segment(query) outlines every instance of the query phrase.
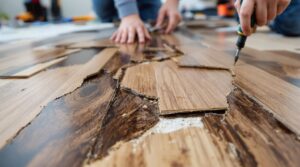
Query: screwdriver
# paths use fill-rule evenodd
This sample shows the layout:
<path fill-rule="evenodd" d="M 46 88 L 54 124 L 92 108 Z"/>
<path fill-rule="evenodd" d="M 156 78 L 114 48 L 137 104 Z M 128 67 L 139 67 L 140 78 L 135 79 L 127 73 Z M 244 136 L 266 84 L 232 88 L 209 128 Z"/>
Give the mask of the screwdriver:
<path fill-rule="evenodd" d="M 243 32 L 240 24 L 237 32 L 238 36 L 238 39 L 236 43 L 237 49 L 235 56 L 234 65 L 238 61 L 240 53 L 242 48 L 244 48 L 247 38 L 247 37 Z M 252 32 L 255 32 L 256 27 L 256 23 L 255 12 L 253 12 L 251 16 L 251 26 Z M 243 0 L 240 0 L 240 5 L 242 5 Z"/>

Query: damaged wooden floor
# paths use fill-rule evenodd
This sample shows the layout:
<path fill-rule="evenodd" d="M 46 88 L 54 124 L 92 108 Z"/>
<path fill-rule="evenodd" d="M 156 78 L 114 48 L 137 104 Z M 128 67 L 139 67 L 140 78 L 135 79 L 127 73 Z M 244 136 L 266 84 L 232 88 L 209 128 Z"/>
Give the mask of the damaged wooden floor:
<path fill-rule="evenodd" d="M 300 119 L 299 115 L 300 101 L 300 76 L 299 55 L 283 51 L 260 51 L 246 47 L 241 56 L 241 61 L 234 67 L 231 52 L 236 48 L 224 41 L 193 37 L 193 31 L 180 30 L 173 35 L 161 35 L 153 34 L 153 40 L 144 45 L 117 45 L 107 41 L 107 35 L 90 38 L 93 34 L 83 39 L 80 33 L 69 37 L 77 42 L 69 43 L 68 39 L 41 41 L 40 44 L 48 47 L 25 48 L 24 55 L 4 48 L 0 57 L 0 88 L 1 92 L 0 97 L 0 166 L 121 166 L 215 166 L 299 166 L 300 144 Z M 18 59 L 18 64 L 14 64 L 14 59 Z"/>

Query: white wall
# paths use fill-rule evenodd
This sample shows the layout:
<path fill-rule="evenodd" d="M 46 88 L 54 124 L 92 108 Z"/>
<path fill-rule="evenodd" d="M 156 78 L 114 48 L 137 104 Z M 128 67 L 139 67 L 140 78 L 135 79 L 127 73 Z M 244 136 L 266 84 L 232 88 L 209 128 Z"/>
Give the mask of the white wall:
<path fill-rule="evenodd" d="M 91 0 L 61 0 L 62 10 L 64 16 L 67 17 L 83 15 L 86 15 L 92 13 L 92 4 Z M 22 13 L 25 9 L 23 3 L 25 1 L 21 0 L 0 0 L 0 11 L 5 13 L 9 15 L 12 18 L 14 18 L 17 14 Z M 49 7 L 50 1 L 51 0 L 41 0 L 41 1 L 44 5 Z"/>

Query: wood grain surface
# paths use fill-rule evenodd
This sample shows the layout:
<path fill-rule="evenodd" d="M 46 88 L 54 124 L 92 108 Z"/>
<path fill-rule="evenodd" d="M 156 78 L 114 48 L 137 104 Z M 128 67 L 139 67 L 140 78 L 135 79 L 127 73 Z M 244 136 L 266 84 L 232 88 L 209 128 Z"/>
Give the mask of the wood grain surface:
<path fill-rule="evenodd" d="M 41 63 L 45 63 L 68 55 L 69 54 L 79 51 L 78 49 L 74 50 L 68 50 L 60 48 L 49 48 L 44 49 L 37 49 L 24 52 L 18 52 L 9 56 L 7 56 L 0 58 L 0 77 L 4 77 L 6 78 L 10 76 L 12 76 L 17 73 L 19 73 L 30 68 L 34 68 L 34 66 Z M 37 72 L 40 69 L 38 68 Z"/>
<path fill-rule="evenodd" d="M 118 50 L 113 48 L 111 49 L 105 49 L 95 56 L 87 63 L 83 65 L 77 65 L 49 70 L 43 72 L 28 79 L 22 81 L 6 84 L 0 88 L 4 92 L 0 94 L 0 99 L 6 99 L 0 102 L 0 106 L 1 110 L 0 115 L 0 148 L 4 146 L 6 142 L 10 140 L 20 129 L 32 121 L 45 105 L 56 98 L 73 91 L 80 86 L 85 78 L 98 72 L 117 51 Z"/>
<path fill-rule="evenodd" d="M 259 51 L 254 49 L 248 48 L 244 48 L 241 54 L 241 60 L 242 60 L 248 63 L 277 77 L 285 81 L 298 87 L 300 87 L 300 58 L 299 54 L 294 53 L 286 51 L 279 51 L 273 52 L 275 51 L 270 52 L 266 51 Z"/>
<path fill-rule="evenodd" d="M 236 78 L 234 79 L 234 83 L 253 96 L 264 105 L 269 108 L 276 118 L 297 134 L 300 135 L 300 117 L 299 113 L 300 101 L 300 89 L 292 84 L 289 83 L 267 72 L 252 65 L 240 61 L 236 66 L 235 70 L 236 74 Z"/>
<path fill-rule="evenodd" d="M 103 119 L 106 114 L 109 104 L 115 93 L 117 82 L 114 80 L 107 74 L 100 73 L 99 75 L 85 80 L 84 84 L 73 92 L 56 99 L 48 104 L 34 120 L 23 130 L 21 130 L 17 137 L 13 139 L 11 143 L 7 145 L 0 152 L 0 166 L 80 166 L 86 157 L 92 146 L 96 138 Z"/>
<path fill-rule="evenodd" d="M 229 70 L 233 68 L 234 62 L 234 57 L 224 52 L 215 50 L 210 48 L 199 48 L 198 46 L 184 45 L 185 46 L 181 46 L 181 50 L 185 53 L 185 55 L 178 58 L 178 63 L 177 63 L 179 66 L 188 67 L 208 68 L 217 69 L 225 69 Z"/>
<path fill-rule="evenodd" d="M 189 128 L 170 133 L 164 134 L 153 134 L 146 137 L 143 141 L 136 143 L 126 143 L 120 146 L 120 148 L 114 151 L 111 151 L 109 155 L 103 159 L 85 166 L 96 167 L 136 167 L 143 166 L 147 167 L 158 166 L 186 166 L 197 167 L 202 166 L 213 167 L 240 166 L 238 161 L 227 152 L 226 144 L 219 140 L 214 136 L 209 134 L 206 129 L 198 128 Z"/>
<path fill-rule="evenodd" d="M 204 70 L 185 68 L 179 68 L 171 61 L 166 61 L 162 62 L 158 62 L 147 64 L 142 64 L 128 68 L 122 81 L 122 85 L 133 89 L 143 94 L 150 96 L 154 96 L 159 98 L 159 107 L 162 115 L 184 112 L 189 112 L 213 110 L 226 110 L 227 108 L 226 95 L 231 91 L 231 76 L 229 72 L 217 70 Z"/>

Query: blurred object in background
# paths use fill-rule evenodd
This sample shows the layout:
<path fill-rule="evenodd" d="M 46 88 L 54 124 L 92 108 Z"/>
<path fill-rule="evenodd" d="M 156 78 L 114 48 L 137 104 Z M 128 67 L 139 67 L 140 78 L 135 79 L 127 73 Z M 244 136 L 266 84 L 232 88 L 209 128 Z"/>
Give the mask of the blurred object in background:
<path fill-rule="evenodd" d="M 181 2 L 180 0 L 179 8 L 182 14 L 184 20 L 202 19 L 206 19 L 207 16 L 215 16 L 217 15 L 217 11 L 216 7 L 217 1 L 215 0 L 182 0 Z"/>
<path fill-rule="evenodd" d="M 0 29 L 2 26 L 3 25 L 9 21 L 9 16 L 7 14 L 0 12 Z"/>
<path fill-rule="evenodd" d="M 61 6 L 60 0 L 51 0 L 51 13 L 53 21 L 58 21 L 62 20 Z"/>
<path fill-rule="evenodd" d="M 235 13 L 234 2 L 233 0 L 218 0 L 217 5 L 218 16 L 225 17 L 233 17 Z"/>
<path fill-rule="evenodd" d="M 21 14 L 17 16 L 16 17 L 17 20 L 21 20 L 25 22 L 30 22 L 39 21 L 44 22 L 48 20 L 47 17 L 47 11 L 46 7 L 43 6 L 40 2 L 40 0 L 25 0 L 24 4 L 26 9 L 26 12 Z"/>

